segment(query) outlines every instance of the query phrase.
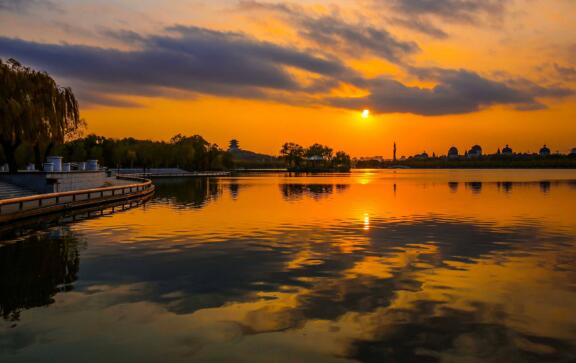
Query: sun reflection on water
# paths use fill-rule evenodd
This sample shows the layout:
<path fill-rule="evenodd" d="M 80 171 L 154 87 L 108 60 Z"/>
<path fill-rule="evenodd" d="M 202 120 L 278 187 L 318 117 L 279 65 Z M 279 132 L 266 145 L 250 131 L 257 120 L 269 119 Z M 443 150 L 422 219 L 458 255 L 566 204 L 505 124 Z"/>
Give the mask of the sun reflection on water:
<path fill-rule="evenodd" d="M 101 218 L 91 219 L 24 237 L 21 241 L 0 246 L 0 311 L 7 323 L 0 325 L 0 361 L 5 362 L 40 361 L 48 350 L 54 359 L 65 361 L 73 345 L 79 362 L 113 361 L 116 354 L 133 361 L 222 361 L 339 362 L 343 361 L 536 362 L 570 362 L 576 357 L 576 323 L 570 318 L 576 305 L 576 223 L 571 212 L 576 201 L 576 185 L 572 180 L 547 182 L 544 189 L 538 179 L 514 180 L 525 172 L 365 171 L 345 175 L 290 177 L 284 175 L 242 176 L 205 180 L 159 181 L 157 198 L 144 208 L 138 208 Z M 548 171 L 542 176 L 563 175 L 561 171 Z"/>
<path fill-rule="evenodd" d="M 370 229 L 370 218 L 368 213 L 364 213 L 363 222 L 363 228 L 366 232 L 367 231 Z"/>

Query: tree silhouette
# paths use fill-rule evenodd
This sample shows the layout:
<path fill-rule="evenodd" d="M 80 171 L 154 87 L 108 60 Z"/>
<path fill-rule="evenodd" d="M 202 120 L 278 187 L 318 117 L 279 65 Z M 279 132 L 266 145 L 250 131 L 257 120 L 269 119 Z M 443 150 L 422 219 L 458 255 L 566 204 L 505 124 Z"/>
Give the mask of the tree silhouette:
<path fill-rule="evenodd" d="M 332 160 L 332 163 L 333 167 L 339 170 L 349 170 L 351 167 L 351 159 L 349 155 L 342 151 L 338 151 Z"/>
<path fill-rule="evenodd" d="M 99 160 L 102 165 L 112 168 L 120 167 L 143 168 L 177 167 L 191 171 L 202 170 L 223 170 L 232 167 L 232 154 L 221 149 L 215 144 L 211 144 L 199 135 L 195 135 L 190 137 L 179 134 L 171 138 L 169 142 L 145 140 L 137 140 L 133 138 L 114 139 L 91 135 L 68 142 L 58 147 L 56 151 L 68 161 L 82 161 L 85 156 Z"/>
<path fill-rule="evenodd" d="M 47 154 L 51 152 L 54 146 L 64 142 L 67 136 L 72 135 L 84 124 L 79 115 L 79 108 L 78 103 L 70 88 L 59 87 L 56 83 L 47 73 L 36 71 L 22 65 L 14 59 L 10 59 L 6 62 L 0 61 L 0 114 L 0 143 L 2 147 L 11 172 L 17 172 L 16 150 L 24 141 L 33 146 L 36 164 L 41 164 Z"/>
<path fill-rule="evenodd" d="M 285 143 L 280 151 L 281 157 L 286 160 L 289 167 L 297 167 L 301 165 L 305 152 L 303 147 L 295 143 L 289 142 L 290 143 Z"/>

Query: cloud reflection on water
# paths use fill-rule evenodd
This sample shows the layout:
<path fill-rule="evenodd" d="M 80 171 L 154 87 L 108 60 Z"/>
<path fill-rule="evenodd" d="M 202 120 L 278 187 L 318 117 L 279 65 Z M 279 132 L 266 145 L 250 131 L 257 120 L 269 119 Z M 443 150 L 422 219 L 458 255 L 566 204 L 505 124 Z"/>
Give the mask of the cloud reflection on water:
<path fill-rule="evenodd" d="M 144 209 L 78 223 L 70 232 L 87 245 L 80 253 L 78 278 L 73 291 L 54 295 L 55 302 L 46 309 L 32 309 L 21 312 L 22 325 L 0 330 L 0 354 L 12 361 L 26 361 L 40 356 L 46 347 L 58 352 L 74 343 L 74 351 L 84 362 L 93 360 L 90 352 L 100 351 L 98 358 L 123 356 L 142 361 L 174 360 L 211 361 L 364 361 L 449 362 L 453 361 L 518 362 L 566 362 L 576 358 L 576 325 L 568 318 L 576 305 L 575 223 L 550 209 L 575 200 L 574 189 L 567 182 L 550 182 L 544 195 L 540 182 L 457 182 L 422 183 L 398 180 L 393 183 L 372 178 L 369 184 L 354 183 L 352 178 L 321 179 L 293 179 L 257 178 L 216 179 L 202 182 L 184 180 L 183 185 L 161 184 L 157 200 Z M 158 229 L 155 238 L 150 231 L 123 225 L 130 221 Z M 286 199 L 285 189 L 296 190 L 297 199 Z M 344 193 L 333 193 L 337 184 L 347 185 Z M 6 246 L 0 248 L 0 256 L 12 256 Z M 6 275 L 16 275 L 19 264 L 14 264 Z M 47 249 L 44 254 L 58 254 L 61 248 Z M 53 239 L 61 247 L 71 240 Z M 105 335 L 88 327 L 98 325 Z M 25 279 L 21 291 L 29 290 Z"/>

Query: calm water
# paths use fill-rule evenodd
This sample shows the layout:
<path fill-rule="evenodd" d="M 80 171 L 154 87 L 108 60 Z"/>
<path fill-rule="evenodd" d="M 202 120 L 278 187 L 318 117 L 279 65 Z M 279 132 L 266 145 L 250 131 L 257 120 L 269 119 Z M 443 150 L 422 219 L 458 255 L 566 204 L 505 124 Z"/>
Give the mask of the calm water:
<path fill-rule="evenodd" d="M 155 198 L 145 206 L 50 228 L 0 244 L 0 362 L 345 362 L 576 362 L 576 171 L 355 171 L 351 175 L 291 177 L 282 174 L 204 179 L 160 180 Z"/>

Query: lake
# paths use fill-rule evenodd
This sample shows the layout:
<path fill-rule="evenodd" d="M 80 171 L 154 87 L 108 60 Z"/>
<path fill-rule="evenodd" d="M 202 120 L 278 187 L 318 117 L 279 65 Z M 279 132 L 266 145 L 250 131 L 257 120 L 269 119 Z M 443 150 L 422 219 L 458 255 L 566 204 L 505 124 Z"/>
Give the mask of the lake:
<path fill-rule="evenodd" d="M 507 362 L 575 362 L 576 354 L 576 170 L 355 170 L 351 174 L 296 176 L 281 173 L 210 178 L 160 179 L 155 197 L 143 206 L 31 231 L 17 237 L 4 237 L 0 250 L 0 362 Z"/>

